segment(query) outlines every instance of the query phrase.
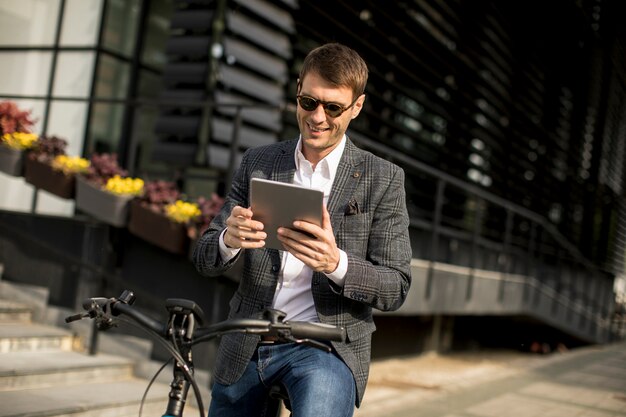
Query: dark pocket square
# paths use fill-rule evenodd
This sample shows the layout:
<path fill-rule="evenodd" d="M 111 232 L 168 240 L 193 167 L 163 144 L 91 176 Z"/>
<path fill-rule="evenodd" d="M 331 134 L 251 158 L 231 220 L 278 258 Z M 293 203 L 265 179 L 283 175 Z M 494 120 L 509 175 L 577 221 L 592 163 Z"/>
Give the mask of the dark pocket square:
<path fill-rule="evenodd" d="M 350 200 L 346 207 L 345 211 L 345 215 L 355 215 L 360 213 L 360 209 L 358 204 L 356 200 L 352 199 L 354 200 Z"/>

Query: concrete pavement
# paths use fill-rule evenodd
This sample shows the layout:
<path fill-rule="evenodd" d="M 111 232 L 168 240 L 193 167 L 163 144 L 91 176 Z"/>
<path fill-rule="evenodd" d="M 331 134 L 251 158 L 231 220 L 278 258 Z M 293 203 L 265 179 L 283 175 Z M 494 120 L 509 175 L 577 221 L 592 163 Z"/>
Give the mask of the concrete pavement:
<path fill-rule="evenodd" d="M 415 357 L 374 362 L 363 406 L 355 413 L 355 417 L 502 417 L 626 417 L 626 342 L 605 345 L 584 347 L 563 352 L 540 355 L 517 352 L 488 352 L 441 355 L 428 354 Z"/>

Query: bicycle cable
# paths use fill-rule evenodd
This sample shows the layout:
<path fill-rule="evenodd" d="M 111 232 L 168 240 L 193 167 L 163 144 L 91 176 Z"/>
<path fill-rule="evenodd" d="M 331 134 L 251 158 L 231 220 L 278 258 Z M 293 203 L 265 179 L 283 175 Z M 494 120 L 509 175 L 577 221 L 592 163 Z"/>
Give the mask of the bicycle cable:
<path fill-rule="evenodd" d="M 170 357 L 165 363 L 161 366 L 153 376 L 149 382 L 148 385 L 145 390 L 141 400 L 138 417 L 142 417 L 143 408 L 146 398 L 147 400 L 147 395 L 151 387 L 156 380 L 156 379 L 167 365 L 173 361 L 173 357 Z"/>
<path fill-rule="evenodd" d="M 158 341 L 172 356 L 178 363 L 187 380 L 191 385 L 195 394 L 198 407 L 199 407 L 200 417 L 205 417 L 204 412 L 204 406 L 201 397 L 201 393 L 198 385 L 190 370 L 186 364 L 180 353 L 162 339 L 156 337 L 151 331 L 136 323 L 119 315 L 118 320 L 125 322 L 141 329 L 150 335 L 152 339 Z"/>

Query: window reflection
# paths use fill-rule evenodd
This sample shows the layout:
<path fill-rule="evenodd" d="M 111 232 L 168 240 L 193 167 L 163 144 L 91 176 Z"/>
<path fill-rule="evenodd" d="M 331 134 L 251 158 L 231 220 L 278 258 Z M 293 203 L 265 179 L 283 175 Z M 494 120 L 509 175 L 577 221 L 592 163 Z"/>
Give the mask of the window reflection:
<path fill-rule="evenodd" d="M 49 46 L 53 44 L 54 40 L 59 10 L 59 0 L 2 0 L 0 3 L 0 26 L 2 33 L 0 37 L 0 46 Z"/>

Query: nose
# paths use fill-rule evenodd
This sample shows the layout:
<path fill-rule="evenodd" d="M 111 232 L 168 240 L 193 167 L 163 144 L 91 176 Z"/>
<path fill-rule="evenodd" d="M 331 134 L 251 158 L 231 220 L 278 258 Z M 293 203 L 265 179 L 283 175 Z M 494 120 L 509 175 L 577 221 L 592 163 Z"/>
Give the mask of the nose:
<path fill-rule="evenodd" d="M 314 110 L 310 112 L 311 114 L 310 118 L 315 122 L 322 122 L 326 120 L 326 114 L 323 107 L 320 102 L 320 104 Z"/>

